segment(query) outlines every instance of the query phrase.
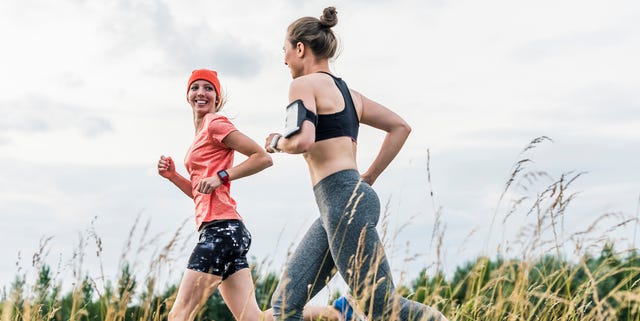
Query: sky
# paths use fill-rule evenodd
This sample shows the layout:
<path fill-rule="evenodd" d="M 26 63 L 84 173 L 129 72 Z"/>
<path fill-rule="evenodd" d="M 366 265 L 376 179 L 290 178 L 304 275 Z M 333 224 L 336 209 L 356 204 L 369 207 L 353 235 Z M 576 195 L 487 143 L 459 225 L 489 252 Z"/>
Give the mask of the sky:
<path fill-rule="evenodd" d="M 9 0 L 0 2 L 0 153 L 0 258 L 0 284 L 6 288 L 18 274 L 33 280 L 39 262 L 50 264 L 60 281 L 86 274 L 97 281 L 116 278 L 120 263 L 130 261 L 139 275 L 145 275 L 165 247 L 178 235 L 158 273 L 168 284 L 178 280 L 196 238 L 192 201 L 155 172 L 159 155 L 170 155 L 180 165 L 194 134 L 192 118 L 185 96 L 188 76 L 193 69 L 204 67 L 217 70 L 229 101 L 223 112 L 243 132 L 262 145 L 268 133 L 282 130 L 290 75 L 283 61 L 283 45 L 287 24 L 302 16 L 319 16 L 325 6 L 337 6 L 339 22 L 334 29 L 340 40 L 340 54 L 331 64 L 331 70 L 353 88 L 395 111 L 409 122 L 413 130 L 402 151 L 374 185 L 386 210 L 379 225 L 397 284 L 409 284 L 421 269 L 442 270 L 450 278 L 457 267 L 482 255 L 522 258 L 559 250 L 564 257 L 596 250 L 607 241 L 614 241 L 619 252 L 637 247 L 640 195 L 640 11 L 638 1 L 464 1 L 423 0 L 373 1 L 216 1 L 126 0 L 82 1 Z M 275 154 L 274 166 L 256 175 L 233 182 L 232 193 L 254 239 L 249 256 L 265 270 L 278 272 L 306 229 L 318 215 L 306 166 L 300 155 Z M 365 170 L 377 153 L 384 134 L 362 126 L 358 146 L 358 169 Z"/>

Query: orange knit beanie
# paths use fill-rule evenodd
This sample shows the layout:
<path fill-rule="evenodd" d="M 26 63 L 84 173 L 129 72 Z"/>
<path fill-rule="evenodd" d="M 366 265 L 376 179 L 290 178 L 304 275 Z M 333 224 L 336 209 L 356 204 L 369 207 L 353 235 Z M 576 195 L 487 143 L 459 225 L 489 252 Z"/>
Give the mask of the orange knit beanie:
<path fill-rule="evenodd" d="M 187 94 L 188 94 L 190 87 L 192 83 L 198 80 L 205 80 L 210 82 L 214 86 L 218 99 L 220 99 L 220 84 L 219 80 L 217 76 L 217 72 L 212 70 L 206 69 L 198 69 L 193 71 L 189 79 L 187 89 Z"/>

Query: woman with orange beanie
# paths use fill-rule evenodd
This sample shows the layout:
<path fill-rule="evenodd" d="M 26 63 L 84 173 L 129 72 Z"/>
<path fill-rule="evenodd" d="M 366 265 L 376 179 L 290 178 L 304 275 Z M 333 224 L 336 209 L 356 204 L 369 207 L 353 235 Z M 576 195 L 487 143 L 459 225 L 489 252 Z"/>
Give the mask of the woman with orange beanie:
<path fill-rule="evenodd" d="M 272 159 L 256 142 L 239 131 L 228 119 L 218 113 L 225 103 L 216 71 L 205 69 L 193 70 L 188 82 L 186 99 L 192 109 L 195 131 L 195 137 L 184 160 L 190 178 L 185 178 L 177 172 L 175 164 L 171 157 L 161 156 L 157 166 L 159 175 L 169 180 L 195 202 L 195 223 L 200 234 L 198 243 L 193 250 L 179 287 L 176 299 L 169 313 L 169 321 L 193 320 L 204 303 L 217 288 L 236 320 L 258 321 L 273 319 L 271 312 L 263 315 L 258 306 L 254 292 L 254 286 L 246 256 L 251 242 L 251 235 L 242 222 L 242 218 L 236 209 L 236 203 L 230 194 L 231 181 L 257 173 L 272 165 Z M 305 317 L 310 320 L 316 315 L 331 313 L 336 321 L 340 314 L 333 308 L 316 307 L 305 312 Z M 234 166 L 234 155 L 236 151 L 246 156 L 246 160 Z"/>

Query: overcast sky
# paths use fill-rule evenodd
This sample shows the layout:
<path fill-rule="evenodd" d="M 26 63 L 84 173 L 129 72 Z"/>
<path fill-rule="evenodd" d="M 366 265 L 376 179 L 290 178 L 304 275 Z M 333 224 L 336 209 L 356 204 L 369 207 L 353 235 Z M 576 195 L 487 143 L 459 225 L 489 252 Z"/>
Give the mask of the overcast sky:
<path fill-rule="evenodd" d="M 566 190 L 566 197 L 576 192 L 565 211 L 557 216 L 559 239 L 570 257 L 573 247 L 603 244 L 603 236 L 614 239 L 620 252 L 639 243 L 637 222 L 640 188 L 640 5 L 635 1 L 445 1 L 441 0 L 357 1 L 183 1 L 153 0 L 61 1 L 10 0 L 0 2 L 0 211 L 1 215 L 0 284 L 7 286 L 18 272 L 33 277 L 32 256 L 47 237 L 46 259 L 62 279 L 71 275 L 75 252 L 85 253 L 82 269 L 98 279 L 101 264 L 108 279 L 116 277 L 118 260 L 126 256 L 142 272 L 185 221 L 179 245 L 173 250 L 164 278 L 177 281 L 196 238 L 192 201 L 155 173 L 158 156 L 171 155 L 180 165 L 193 136 L 192 116 L 185 98 L 187 77 L 194 68 L 216 68 L 230 100 L 224 111 L 242 131 L 262 144 L 268 133 L 282 129 L 290 74 L 283 62 L 282 48 L 287 24 L 301 16 L 319 16 L 326 5 L 337 6 L 339 21 L 335 29 L 341 41 L 341 53 L 331 67 L 347 84 L 392 109 L 408 120 L 414 129 L 402 152 L 374 185 L 387 209 L 383 231 L 398 283 L 408 283 L 423 267 L 433 272 L 438 261 L 450 277 L 455 267 L 482 254 L 520 257 L 538 217 L 527 210 L 553 181 L 583 173 Z M 250 255 L 273 270 L 279 270 L 288 252 L 318 214 L 303 157 L 277 154 L 274 166 L 259 174 L 233 183 L 232 193 L 254 238 Z M 363 127 L 358 145 L 360 170 L 364 170 L 375 156 L 383 135 Z M 517 160 L 531 159 L 501 199 Z M 141 220 L 129 253 L 121 254 L 136 217 Z M 523 152 L 531 140 L 542 135 L 551 138 Z M 102 241 L 100 258 L 92 234 Z M 434 233 L 442 235 L 440 257 Z M 509 216 L 514 200 L 521 200 L 520 206 Z M 547 243 L 536 254 L 554 248 Z M 143 225 L 148 223 L 148 235 L 143 237 Z"/>

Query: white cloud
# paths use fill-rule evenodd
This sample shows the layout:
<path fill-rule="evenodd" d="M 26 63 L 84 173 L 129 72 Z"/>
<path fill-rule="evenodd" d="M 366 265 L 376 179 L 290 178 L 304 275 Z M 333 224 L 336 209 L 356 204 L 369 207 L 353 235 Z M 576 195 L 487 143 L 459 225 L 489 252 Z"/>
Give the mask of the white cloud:
<path fill-rule="evenodd" d="M 34 95 L 27 99 L 19 101 L 0 103 L 0 112 L 6 116 L 0 121 L 0 132 L 11 133 L 17 136 L 26 134 L 37 133 L 44 133 L 72 128 L 79 130 L 84 136 L 98 136 L 107 132 L 111 131 L 112 127 L 109 120 L 99 115 L 95 115 L 91 113 L 83 107 L 67 105 L 63 103 L 58 103 L 46 97 L 41 97 Z"/>
<path fill-rule="evenodd" d="M 566 222 L 582 228 L 606 211 L 634 213 L 640 191 L 637 161 L 640 142 L 638 97 L 640 41 L 637 20 L 640 6 L 632 1 L 582 1 L 525 3 L 505 1 L 406 1 L 389 2 L 338 1 L 339 22 L 336 28 L 344 47 L 332 68 L 354 88 L 392 108 L 410 122 L 414 130 L 405 147 L 376 186 L 383 202 L 391 199 L 390 231 L 410 222 L 392 246 L 394 270 L 404 268 L 404 253 L 420 253 L 421 258 L 405 265 L 412 271 L 434 263 L 434 249 L 428 247 L 435 218 L 426 177 L 426 149 L 430 149 L 432 186 L 445 226 L 446 267 L 450 269 L 480 253 L 500 194 L 522 147 L 534 137 L 548 135 L 556 141 L 534 150 L 532 169 L 546 170 L 554 177 L 571 170 L 589 172 L 574 185 L 582 193 L 567 213 Z M 85 230 L 97 214 L 97 227 L 111 250 L 104 260 L 117 260 L 122 240 L 137 213 L 143 210 L 157 231 L 172 232 L 192 211 L 190 202 L 153 171 L 159 154 L 171 155 L 179 164 L 192 138 L 193 125 L 184 97 L 187 75 L 196 67 L 217 68 L 231 99 L 226 110 L 239 128 L 259 142 L 282 125 L 282 109 L 286 105 L 289 74 L 281 59 L 285 27 L 298 16 L 319 16 L 326 1 L 233 3 L 111 0 L 104 2 L 68 1 L 49 3 L 34 0 L 0 2 L 0 40 L 4 45 L 0 57 L 0 113 L 0 208 L 11 216 L 0 232 L 18 245 L 4 248 L 3 257 L 13 258 L 18 249 L 25 255 L 36 248 L 41 235 L 56 235 L 56 247 L 69 256 L 79 231 Z M 304 228 L 318 215 L 302 158 L 288 155 L 275 155 L 276 166 L 254 177 L 234 183 L 234 193 L 254 236 L 253 256 L 273 258 L 276 269 Z M 363 128 L 359 143 L 359 166 L 364 169 L 375 156 L 383 134 Z M 10 259 L 0 269 L 3 285 L 12 279 L 14 266 Z M 516 231 L 522 224 L 498 227 Z"/>

